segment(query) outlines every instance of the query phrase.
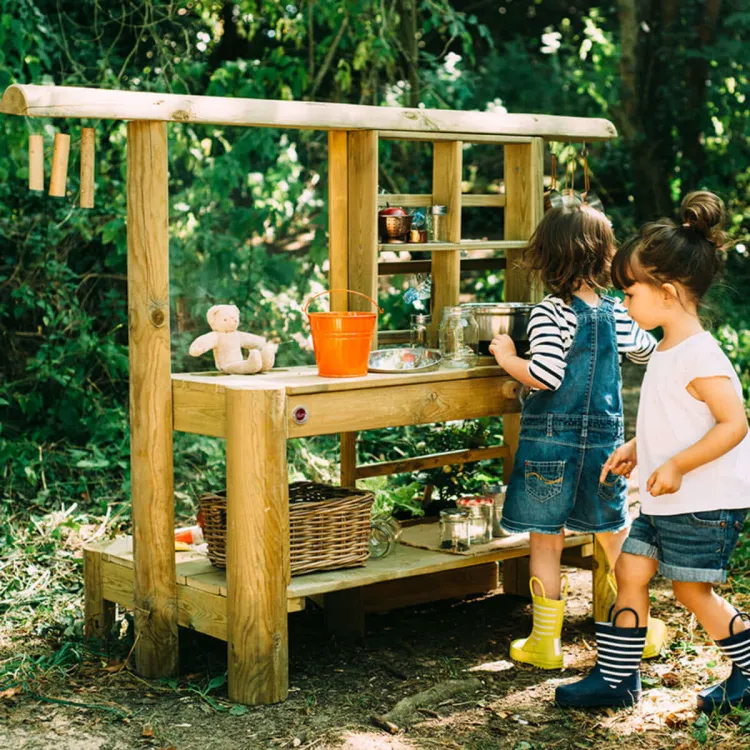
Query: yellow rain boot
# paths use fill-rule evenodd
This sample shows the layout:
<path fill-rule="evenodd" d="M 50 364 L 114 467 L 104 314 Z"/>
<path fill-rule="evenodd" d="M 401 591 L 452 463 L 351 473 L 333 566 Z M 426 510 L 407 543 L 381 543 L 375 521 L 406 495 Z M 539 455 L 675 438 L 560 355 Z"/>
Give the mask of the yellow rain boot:
<path fill-rule="evenodd" d="M 564 584 L 561 600 L 547 599 L 543 584 L 537 577 L 530 578 L 530 588 L 533 607 L 533 627 L 529 637 L 512 641 L 510 649 L 510 658 L 516 661 L 529 664 L 544 669 L 563 669 L 563 655 L 561 645 L 561 634 L 565 602 L 567 597 L 568 579 L 564 576 L 562 580 Z M 541 591 L 541 596 L 537 596 L 534 591 L 535 581 Z"/>
<path fill-rule="evenodd" d="M 646 642 L 642 656 L 643 659 L 650 659 L 659 656 L 668 639 L 668 629 L 665 622 L 656 618 L 649 616 L 646 638 Z M 614 574 L 610 572 L 607 577 L 610 586 L 615 597 L 617 596 L 617 586 Z"/>

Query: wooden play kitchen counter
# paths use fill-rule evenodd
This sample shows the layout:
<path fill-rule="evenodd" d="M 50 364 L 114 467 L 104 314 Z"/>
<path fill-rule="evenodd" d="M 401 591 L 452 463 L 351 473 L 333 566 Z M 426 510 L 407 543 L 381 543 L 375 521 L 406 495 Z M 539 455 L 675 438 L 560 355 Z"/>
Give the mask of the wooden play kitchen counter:
<path fill-rule="evenodd" d="M 360 624 L 365 611 L 397 606 L 488 589 L 496 585 L 496 561 L 505 560 L 505 587 L 509 591 L 526 595 L 527 573 L 528 536 L 510 536 L 489 553 L 468 557 L 398 545 L 394 553 L 361 567 L 289 577 L 286 440 L 291 438 L 518 413 L 517 383 L 495 366 L 481 366 L 468 371 L 443 369 L 423 374 L 371 374 L 363 378 L 331 379 L 317 377 L 315 368 L 292 368 L 255 376 L 208 374 L 176 374 L 172 376 L 174 430 L 226 438 L 227 472 L 227 571 L 215 569 L 203 555 L 176 553 L 177 623 L 228 641 L 229 696 L 250 703 L 282 701 L 287 693 L 287 614 L 304 608 L 309 597 L 325 605 L 330 624 L 343 630 Z M 133 607 L 133 540 L 128 538 L 86 549 L 88 614 L 98 613 L 99 629 L 106 627 L 112 603 Z M 567 561 L 589 568 L 593 551 L 590 534 L 566 537 Z M 509 445 L 471 451 L 470 459 L 510 457 Z M 390 464 L 355 467 L 355 475 L 369 476 L 403 467 Z M 411 586 L 406 580 L 428 575 Z M 435 465 L 453 462 L 450 456 Z"/>

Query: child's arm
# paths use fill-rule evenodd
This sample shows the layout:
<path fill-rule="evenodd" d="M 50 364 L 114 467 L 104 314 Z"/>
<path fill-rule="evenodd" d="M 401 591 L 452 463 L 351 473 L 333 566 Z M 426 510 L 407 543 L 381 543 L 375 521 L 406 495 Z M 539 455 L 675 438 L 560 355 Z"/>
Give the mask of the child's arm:
<path fill-rule="evenodd" d="M 527 386 L 547 390 L 548 386 L 533 377 L 529 370 L 530 362 L 517 355 L 515 345 L 510 336 L 504 334 L 493 339 L 488 350 L 494 355 L 499 366 L 515 379 Z"/>
<path fill-rule="evenodd" d="M 646 487 L 652 496 L 675 493 L 681 487 L 683 475 L 720 457 L 736 447 L 744 438 L 748 431 L 748 426 L 743 403 L 737 395 L 730 379 L 724 376 L 694 378 L 687 387 L 692 396 L 706 403 L 717 423 L 699 441 L 675 456 L 653 472 L 649 478 Z"/>
<path fill-rule="evenodd" d="M 619 354 L 625 354 L 628 359 L 637 364 L 647 364 L 647 363 L 656 347 L 657 342 L 653 336 L 639 327 L 629 316 L 624 306 L 616 303 L 614 311 L 618 349 Z"/>
<path fill-rule="evenodd" d="M 617 475 L 621 475 L 629 478 L 637 463 L 636 439 L 634 438 L 618 448 L 612 453 L 603 466 L 600 476 L 600 482 L 604 482 L 607 476 L 610 472 Z"/>

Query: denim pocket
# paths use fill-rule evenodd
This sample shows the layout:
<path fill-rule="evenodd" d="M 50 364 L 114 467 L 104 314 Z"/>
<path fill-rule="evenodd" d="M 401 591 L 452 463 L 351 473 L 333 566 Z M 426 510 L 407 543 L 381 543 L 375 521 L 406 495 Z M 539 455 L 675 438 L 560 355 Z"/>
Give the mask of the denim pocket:
<path fill-rule="evenodd" d="M 687 518 L 691 525 L 702 528 L 720 528 L 726 526 L 725 512 L 722 510 L 714 510 L 710 511 L 704 511 L 686 514 Z"/>
<path fill-rule="evenodd" d="M 563 484 L 565 461 L 525 461 L 525 488 L 527 495 L 538 501 L 543 502 L 547 501 L 561 493 Z"/>
<path fill-rule="evenodd" d="M 597 493 L 602 500 L 611 501 L 620 498 L 626 491 L 626 482 L 625 477 L 609 472 L 604 482 L 599 482 Z"/>

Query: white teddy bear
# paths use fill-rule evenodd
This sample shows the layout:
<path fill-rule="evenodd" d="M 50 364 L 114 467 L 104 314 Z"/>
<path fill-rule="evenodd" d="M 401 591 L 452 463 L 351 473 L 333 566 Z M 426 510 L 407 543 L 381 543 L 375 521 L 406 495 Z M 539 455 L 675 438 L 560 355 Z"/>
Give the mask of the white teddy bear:
<path fill-rule="evenodd" d="M 267 342 L 265 338 L 249 333 L 237 331 L 240 313 L 235 305 L 217 305 L 210 308 L 207 313 L 207 319 L 212 331 L 199 337 L 193 341 L 189 349 L 189 355 L 197 357 L 213 349 L 216 368 L 224 373 L 233 374 L 252 374 L 269 371 L 273 367 L 278 344 Z M 242 348 L 250 349 L 247 358 L 243 360 Z"/>

